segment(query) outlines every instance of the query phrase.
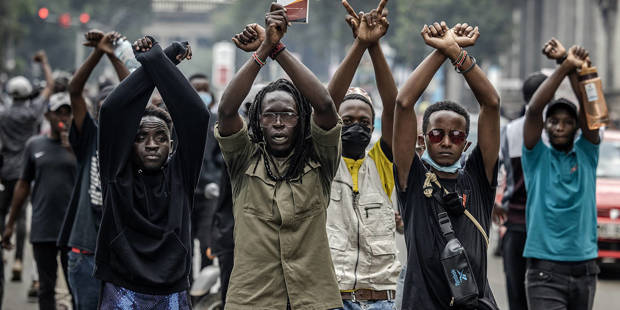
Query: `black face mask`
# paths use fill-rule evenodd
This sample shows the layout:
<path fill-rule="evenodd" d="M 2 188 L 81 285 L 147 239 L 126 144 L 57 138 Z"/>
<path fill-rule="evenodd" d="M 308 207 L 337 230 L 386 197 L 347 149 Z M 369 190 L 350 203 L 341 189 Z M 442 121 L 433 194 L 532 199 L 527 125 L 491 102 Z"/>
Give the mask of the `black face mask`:
<path fill-rule="evenodd" d="M 360 159 L 364 157 L 366 147 L 367 147 L 370 141 L 371 135 L 371 129 L 358 123 L 354 123 L 349 125 L 343 126 L 342 131 L 341 137 L 342 141 L 342 155 L 347 158 L 356 159 Z"/>

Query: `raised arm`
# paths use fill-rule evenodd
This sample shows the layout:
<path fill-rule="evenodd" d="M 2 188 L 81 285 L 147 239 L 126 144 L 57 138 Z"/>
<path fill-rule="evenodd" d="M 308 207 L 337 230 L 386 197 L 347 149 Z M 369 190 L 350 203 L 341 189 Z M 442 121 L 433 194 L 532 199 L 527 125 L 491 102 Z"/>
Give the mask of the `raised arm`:
<path fill-rule="evenodd" d="M 150 43 L 150 50 L 136 54 L 136 58 L 142 65 L 160 93 L 172 118 L 178 138 L 177 147 L 177 156 L 181 156 L 181 162 L 194 186 L 198 179 L 204 153 L 210 115 L 205 105 L 193 87 L 173 62 L 168 59 L 158 44 L 147 37 L 139 41 Z M 187 43 L 183 43 L 186 52 L 180 58 L 192 59 L 191 47 Z"/>
<path fill-rule="evenodd" d="M 478 121 L 478 145 L 482 154 L 486 175 L 490 185 L 494 183 L 493 178 L 497 163 L 500 145 L 500 98 L 497 92 L 484 73 L 471 57 L 467 57 L 461 67 L 466 71 L 469 67 L 471 70 L 463 73 L 465 79 L 477 100 L 480 105 L 480 113 Z M 455 38 L 459 46 L 453 50 L 458 52 L 464 47 L 469 46 L 474 44 L 479 35 L 478 27 L 473 28 L 465 23 L 463 24 L 457 24 L 451 31 Z M 454 53 L 448 55 L 454 64 L 458 55 Z"/>
<path fill-rule="evenodd" d="M 286 49 L 277 55 L 275 59 L 291 79 L 304 97 L 308 99 L 313 108 L 313 117 L 316 124 L 323 129 L 327 130 L 333 128 L 336 124 L 339 118 L 331 97 L 327 90 L 316 76 L 304 65 L 290 53 Z M 267 33 L 265 42 L 278 42 L 283 36 L 287 29 L 288 21 L 286 13 L 283 7 L 278 4 L 272 3 L 271 10 L 266 16 Z"/>
<path fill-rule="evenodd" d="M 417 138 L 417 119 L 414 108 L 415 104 L 429 84 L 435 74 L 447 58 L 440 51 L 436 50 L 426 57 L 420 65 L 414 70 L 400 90 L 396 98 L 396 105 L 394 111 L 394 117 L 393 132 L 401 133 L 393 136 L 393 156 L 398 175 L 398 180 L 402 191 L 406 188 L 410 168 L 415 155 L 416 157 L 415 149 Z M 447 26 L 436 23 L 429 26 L 425 25 L 420 33 L 426 42 L 434 36 L 438 36 L 448 31 Z"/>
<path fill-rule="evenodd" d="M 140 67 L 122 81 L 106 99 L 101 108 L 99 120 L 99 153 L 100 175 L 103 182 L 114 179 L 123 169 L 129 157 L 133 143 L 142 115 L 155 86 L 153 82 L 144 69 Z M 181 60 L 176 57 L 184 54 L 185 50 L 179 43 L 171 45 L 164 51 L 168 58 L 176 64 Z"/>
<path fill-rule="evenodd" d="M 371 43 L 366 41 L 362 42 L 359 33 L 360 26 L 363 21 L 365 30 L 369 28 L 363 14 L 358 15 L 346 0 L 343 0 L 342 3 L 348 13 L 345 18 L 346 21 L 352 29 L 354 41 L 346 56 L 338 67 L 328 84 L 327 88 L 335 105 L 336 111 L 338 111 L 341 104 L 351 83 L 357 69 L 365 51 Z"/>
<path fill-rule="evenodd" d="M 246 62 L 229 83 L 223 92 L 218 109 L 218 128 L 220 136 L 229 136 L 241 130 L 243 123 L 242 119 L 238 112 L 240 106 L 250 90 L 262 66 L 251 57 Z M 260 59 L 267 59 L 274 45 L 265 41 L 265 29 L 256 24 L 249 24 L 242 33 L 235 35 L 232 40 L 239 48 L 245 51 L 252 51 L 256 50 L 256 56 Z"/>
<path fill-rule="evenodd" d="M 52 74 L 52 70 L 48 62 L 48 59 L 46 54 L 43 50 L 39 50 L 35 55 L 33 59 L 34 61 L 39 63 L 44 74 L 46 82 L 46 86 L 41 93 L 40 96 L 46 100 L 48 100 L 52 94 L 54 87 L 54 79 Z"/>
<path fill-rule="evenodd" d="M 579 103 L 579 125 L 582 130 L 582 135 L 592 143 L 596 144 L 600 143 L 600 136 L 598 130 L 590 130 L 588 127 L 584 111 L 584 97 L 580 87 L 579 86 L 577 76 L 577 72 L 575 71 L 569 73 L 569 79 L 574 93 Z M 542 51 L 544 55 L 560 64 L 566 59 L 568 55 L 566 49 L 560 41 L 553 36 L 544 46 Z M 590 65 L 590 61 L 587 57 L 587 64 Z"/>
<path fill-rule="evenodd" d="M 352 30 L 355 40 L 348 54 L 332 78 L 328 86 L 328 89 L 336 106 L 336 110 L 338 110 L 349 86 L 363 54 L 364 48 L 368 48 L 374 68 L 377 87 L 383 103 L 382 124 L 382 138 L 387 145 L 391 148 L 392 142 L 393 122 L 394 116 L 394 106 L 398 92 L 397 88 L 379 42 L 380 38 L 384 36 L 390 26 L 387 17 L 388 13 L 386 8 L 387 0 L 380 1 L 378 7 L 367 14 L 357 14 L 347 1 L 343 0 L 343 4 L 348 13 L 346 20 Z"/>
<path fill-rule="evenodd" d="M 73 76 L 68 86 L 68 90 L 70 95 L 73 118 L 74 124 L 76 127 L 78 133 L 81 133 L 84 120 L 87 112 L 88 113 L 85 99 L 83 96 L 83 90 L 86 83 L 93 70 L 100 60 L 104 53 L 99 49 L 95 48 L 87 58 L 85 62 L 80 66 Z M 86 46 L 96 47 L 98 43 L 104 36 L 103 32 L 96 30 L 91 30 L 85 34 L 86 42 L 82 44 Z"/>
<path fill-rule="evenodd" d="M 527 149 L 533 149 L 541 138 L 541 134 L 544 126 L 543 117 L 543 111 L 546 105 L 552 100 L 555 93 L 564 78 L 569 74 L 582 65 L 587 57 L 587 52 L 582 48 L 574 45 L 570 50 L 566 59 L 562 63 L 541 85 L 534 94 L 527 109 L 524 127 L 524 144 Z"/>

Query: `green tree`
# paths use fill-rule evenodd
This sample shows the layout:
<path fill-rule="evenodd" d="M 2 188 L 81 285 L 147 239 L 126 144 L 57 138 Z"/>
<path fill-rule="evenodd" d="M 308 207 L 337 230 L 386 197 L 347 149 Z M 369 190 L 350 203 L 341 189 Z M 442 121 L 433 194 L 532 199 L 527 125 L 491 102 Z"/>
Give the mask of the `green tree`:
<path fill-rule="evenodd" d="M 498 57 L 508 46 L 511 23 L 512 1 L 488 0 L 464 0 L 460 1 L 446 0 L 390 0 L 387 5 L 389 13 L 390 28 L 386 37 L 387 42 L 396 50 L 395 63 L 411 67 L 416 65 L 429 53 L 420 36 L 420 30 L 424 24 L 444 20 L 450 25 L 465 21 L 480 26 L 481 37 L 471 52 L 481 61 L 497 62 Z M 312 68 L 320 77 L 326 77 L 329 63 L 333 56 L 337 63 L 341 60 L 352 41 L 351 32 L 344 20 L 346 13 L 340 0 L 310 0 L 309 24 L 294 24 L 285 38 L 287 45 L 294 51 L 301 54 L 305 64 Z M 256 22 L 263 25 L 264 14 L 271 1 L 237 0 L 211 16 L 209 21 L 216 24 L 216 40 L 229 40 L 236 33 L 240 32 L 245 24 Z M 378 5 L 379 0 L 350 0 L 349 3 L 358 11 L 368 12 Z"/>
<path fill-rule="evenodd" d="M 0 14 L 2 26 L 0 32 L 0 44 L 4 46 L 10 46 L 14 48 L 16 65 L 13 74 L 28 74 L 28 66 L 31 57 L 37 49 L 45 49 L 53 69 L 72 71 L 75 65 L 76 36 L 92 28 L 99 28 L 104 31 L 118 30 L 129 38 L 134 38 L 141 34 L 142 26 L 148 22 L 151 16 L 151 0 L 138 0 L 134 1 L 116 0 L 101 1 L 95 0 L 2 0 L 0 6 Z M 64 29 L 57 22 L 57 17 L 63 13 L 70 13 L 73 26 Z M 37 12 L 40 7 L 47 7 L 51 15 L 44 21 L 38 17 Z M 85 25 L 79 24 L 78 17 L 83 11 L 91 15 L 91 21 Z M 6 56 L 0 53 L 0 59 L 4 66 Z M 6 52 L 6 47 L 0 49 Z"/>

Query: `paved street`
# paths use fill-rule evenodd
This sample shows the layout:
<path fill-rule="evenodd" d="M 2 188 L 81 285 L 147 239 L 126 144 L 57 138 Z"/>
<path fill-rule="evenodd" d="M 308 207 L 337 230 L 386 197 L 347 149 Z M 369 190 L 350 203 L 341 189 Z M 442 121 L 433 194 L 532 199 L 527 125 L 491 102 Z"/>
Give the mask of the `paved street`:
<path fill-rule="evenodd" d="M 12 266 L 13 252 L 6 252 L 7 265 L 5 269 L 7 281 L 4 296 L 3 309 L 8 310 L 34 310 L 38 309 L 36 301 L 33 303 L 27 300 L 26 293 L 31 283 L 33 269 L 31 245 L 27 243 L 25 254 L 26 263 L 24 265 L 23 281 L 19 283 L 14 283 L 10 282 L 10 266 Z M 616 268 L 604 268 L 603 273 L 599 279 L 594 309 L 599 309 L 603 310 L 612 309 L 618 309 L 620 304 L 620 267 Z M 502 259 L 489 254 L 489 276 L 490 284 L 501 310 L 507 308 L 505 281 L 503 270 Z M 59 286 L 57 290 L 57 297 L 63 297 L 66 301 L 66 292 L 64 288 Z M 492 244 L 496 240 L 492 240 Z"/>

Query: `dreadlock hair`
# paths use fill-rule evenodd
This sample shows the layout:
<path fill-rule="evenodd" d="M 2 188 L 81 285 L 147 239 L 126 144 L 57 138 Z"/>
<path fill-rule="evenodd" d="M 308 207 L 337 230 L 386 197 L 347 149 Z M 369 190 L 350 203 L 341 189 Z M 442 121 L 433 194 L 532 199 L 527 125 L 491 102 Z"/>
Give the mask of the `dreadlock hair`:
<path fill-rule="evenodd" d="M 423 120 L 422 129 L 424 134 L 426 134 L 430 120 L 430 117 L 432 113 L 440 111 L 451 111 L 456 113 L 464 117 L 466 121 L 466 133 L 469 134 L 470 124 L 470 120 L 469 115 L 465 109 L 460 105 L 452 101 L 445 100 L 447 101 L 441 101 L 431 105 L 426 109 L 423 116 Z"/>
<path fill-rule="evenodd" d="M 277 181 L 285 180 L 292 181 L 301 175 L 305 166 L 311 160 L 318 160 L 312 144 L 310 129 L 310 124 L 312 112 L 312 108 L 309 102 L 299 91 L 292 82 L 285 79 L 278 79 L 264 87 L 258 92 L 250 106 L 248 114 L 250 131 L 250 137 L 252 142 L 265 144 L 263 133 L 260 124 L 260 117 L 262 113 L 262 103 L 266 94 L 275 91 L 284 91 L 290 94 L 294 100 L 298 111 L 299 119 L 295 133 L 296 137 L 292 152 L 293 152 L 288 169 L 284 175 L 280 177 L 274 176 L 271 172 L 267 158 L 264 159 L 267 171 L 270 177 Z M 267 154 L 262 154 L 266 157 Z"/>
<path fill-rule="evenodd" d="M 365 103 L 371 108 L 372 118 L 372 124 L 374 124 L 375 116 L 375 110 L 373 104 L 364 96 L 360 94 L 353 93 L 347 95 L 343 98 L 342 102 L 344 102 L 348 100 L 359 100 Z"/>
<path fill-rule="evenodd" d="M 152 104 L 148 104 L 145 109 L 145 111 L 143 115 L 143 117 L 150 116 L 156 117 L 164 121 L 171 134 L 172 134 L 172 130 L 173 124 L 172 120 L 168 112 L 167 111 Z"/>

